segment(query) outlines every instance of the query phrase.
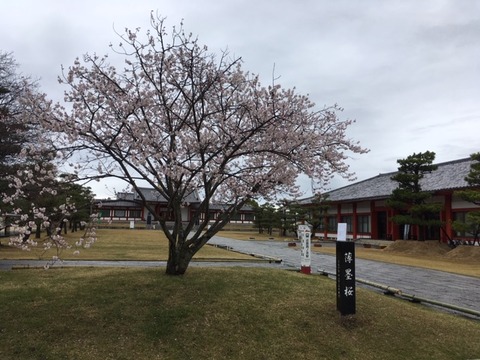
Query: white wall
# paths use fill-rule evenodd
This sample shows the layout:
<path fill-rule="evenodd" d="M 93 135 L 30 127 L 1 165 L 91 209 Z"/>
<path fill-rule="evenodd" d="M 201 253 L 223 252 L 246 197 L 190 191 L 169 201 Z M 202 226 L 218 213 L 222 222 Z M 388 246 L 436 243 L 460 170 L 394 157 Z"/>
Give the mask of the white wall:
<path fill-rule="evenodd" d="M 366 202 L 368 201 L 364 202 L 361 202 L 357 204 L 357 213 L 370 213 L 370 202 Z"/>
<path fill-rule="evenodd" d="M 452 209 L 479 209 L 480 207 L 474 204 L 463 200 L 458 197 L 454 196 L 452 198 Z"/>

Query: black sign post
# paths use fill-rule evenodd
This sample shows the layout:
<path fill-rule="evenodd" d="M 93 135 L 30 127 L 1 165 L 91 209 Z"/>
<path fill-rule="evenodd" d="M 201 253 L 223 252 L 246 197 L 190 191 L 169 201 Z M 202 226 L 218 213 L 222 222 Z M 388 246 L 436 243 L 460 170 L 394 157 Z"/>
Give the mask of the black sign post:
<path fill-rule="evenodd" d="M 337 310 L 340 311 L 341 315 L 348 315 L 355 314 L 356 310 L 356 299 L 355 276 L 355 248 L 353 242 L 345 241 L 336 241 L 336 276 L 337 298 Z"/>

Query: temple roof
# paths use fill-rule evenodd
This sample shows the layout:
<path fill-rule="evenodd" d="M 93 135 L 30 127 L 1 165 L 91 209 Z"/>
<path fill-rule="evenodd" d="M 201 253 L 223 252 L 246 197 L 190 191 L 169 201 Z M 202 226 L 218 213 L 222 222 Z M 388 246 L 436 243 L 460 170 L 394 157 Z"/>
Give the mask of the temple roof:
<path fill-rule="evenodd" d="M 153 202 L 166 203 L 166 200 L 159 192 L 152 188 L 148 188 L 140 187 L 139 191 L 145 198 L 146 202 Z M 137 200 L 141 200 L 139 193 L 135 192 L 122 192 L 117 194 L 117 198 L 120 199 L 133 201 Z M 195 190 L 187 195 L 184 199 L 185 203 L 199 203 L 200 201 L 198 194 Z"/>
<path fill-rule="evenodd" d="M 392 172 L 390 173 L 380 174 L 374 177 L 324 193 L 323 195 L 328 195 L 328 200 L 333 201 L 353 201 L 388 198 L 394 189 L 398 187 L 398 183 L 390 178 L 398 172 Z M 470 166 L 473 161 L 469 158 L 462 159 L 436 164 L 438 169 L 430 173 L 426 173 L 420 182 L 421 187 L 423 191 L 457 190 L 468 187 L 467 183 L 464 179 L 470 171 Z M 309 204 L 315 197 L 311 197 L 299 200 L 300 204 Z"/>

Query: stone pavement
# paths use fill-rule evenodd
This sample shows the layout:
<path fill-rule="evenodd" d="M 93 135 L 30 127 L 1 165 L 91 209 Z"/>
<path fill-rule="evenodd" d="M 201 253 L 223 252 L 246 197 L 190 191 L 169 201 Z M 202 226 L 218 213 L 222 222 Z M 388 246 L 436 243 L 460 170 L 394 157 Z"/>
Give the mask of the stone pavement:
<path fill-rule="evenodd" d="M 166 268 L 166 261 L 132 261 L 90 260 L 60 260 L 51 265 L 51 267 L 61 268 L 62 267 L 153 267 Z M 192 261 L 189 266 L 192 267 L 230 267 L 234 266 L 251 267 L 260 267 L 279 268 L 278 264 L 265 261 Z M 0 270 L 9 271 L 7 270 L 26 268 L 44 268 L 48 261 L 44 260 L 0 260 Z"/>
<path fill-rule="evenodd" d="M 459 275 L 438 271 L 366 260 L 356 258 L 356 278 L 365 280 L 399 289 L 404 293 L 480 312 L 480 278 Z M 282 259 L 282 266 L 300 269 L 300 247 L 288 247 L 287 243 L 275 241 L 242 241 L 216 236 L 208 242 L 216 245 L 227 246 L 233 250 L 249 254 L 255 254 L 274 257 Z M 312 252 L 311 256 L 312 272 L 315 273 L 319 269 L 332 273 L 336 273 L 336 261 L 335 256 Z"/>

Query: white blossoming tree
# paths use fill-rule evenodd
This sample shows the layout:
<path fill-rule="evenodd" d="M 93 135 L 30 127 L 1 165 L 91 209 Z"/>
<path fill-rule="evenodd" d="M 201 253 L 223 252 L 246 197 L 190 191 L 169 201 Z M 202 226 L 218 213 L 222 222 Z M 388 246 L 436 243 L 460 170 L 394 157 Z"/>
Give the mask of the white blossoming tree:
<path fill-rule="evenodd" d="M 32 109 L 41 104 L 39 111 L 35 111 L 37 121 L 50 132 L 56 132 L 57 145 L 63 144 L 64 150 L 76 154 L 75 172 L 79 178 L 121 178 L 135 190 L 147 183 L 164 197 L 175 220 L 173 229 L 167 229 L 166 220 L 157 215 L 157 219 L 169 240 L 169 255 L 166 270 L 167 274 L 177 275 L 185 272 L 192 258 L 247 200 L 254 198 L 271 198 L 281 194 L 297 195 L 296 179 L 301 173 L 325 184 L 335 174 L 352 177 L 345 162 L 346 152 L 363 153 L 367 151 L 346 136 L 347 127 L 353 122 L 338 120 L 336 106 L 317 109 L 307 96 L 297 94 L 294 89 L 284 89 L 276 83 L 266 87 L 260 85 L 259 78 L 241 70 L 241 58 L 232 58 L 225 52 L 217 58 L 190 35 L 184 33 L 183 25 L 167 34 L 163 19 L 151 14 L 151 28 L 142 39 L 140 30 L 131 31 L 127 29 L 121 37 L 121 44 L 111 51 L 114 57 L 124 59 L 123 69 L 111 65 L 107 56 L 102 57 L 86 55 L 64 71 L 60 81 L 67 86 L 65 97 L 66 106 L 48 103 L 45 98 L 31 102 Z M 182 222 L 182 207 L 187 194 L 196 190 L 201 196 L 201 201 L 188 223 Z M 209 218 L 209 208 L 216 200 L 226 204 L 223 215 L 215 220 Z"/>
<path fill-rule="evenodd" d="M 76 184 L 60 180 L 52 136 L 43 130 L 31 115 L 31 110 L 38 111 L 38 106 L 44 102 L 42 97 L 38 92 L 38 82 L 17 72 L 18 65 L 11 54 L 0 51 L 0 213 L 0 230 L 10 237 L 10 244 L 25 250 L 37 247 L 42 251 L 53 249 L 55 254 L 47 266 L 57 260 L 64 249 L 71 249 L 77 251 L 92 244 L 95 238 L 94 228 L 88 227 L 82 239 L 77 241 L 75 246 L 62 235 L 62 229 L 66 229 L 67 222 L 88 220 L 88 211 L 76 209 L 90 200 L 88 190 Z M 71 202 L 76 197 L 76 204 Z M 37 101 L 39 96 L 41 101 Z"/>

